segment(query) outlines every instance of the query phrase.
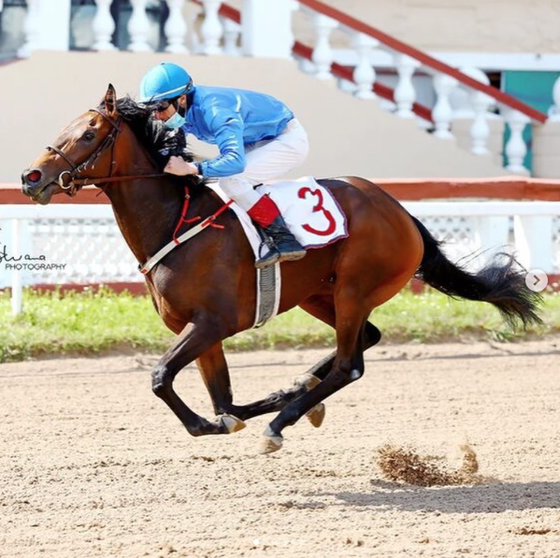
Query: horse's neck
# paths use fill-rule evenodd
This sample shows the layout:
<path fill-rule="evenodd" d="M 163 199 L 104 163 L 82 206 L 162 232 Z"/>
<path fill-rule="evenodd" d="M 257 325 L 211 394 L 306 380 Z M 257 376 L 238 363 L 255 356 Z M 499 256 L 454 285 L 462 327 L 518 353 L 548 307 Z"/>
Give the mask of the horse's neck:
<path fill-rule="evenodd" d="M 174 229 L 180 217 L 184 195 L 184 189 L 165 178 L 140 179 L 113 183 L 107 188 L 106 192 L 111 202 L 117 222 L 125 240 L 139 262 L 143 263 L 172 239 Z M 129 137 L 125 149 L 119 146 L 119 162 L 114 175 L 141 175 L 156 174 L 160 172 L 148 155 L 129 130 L 123 131 Z M 199 200 L 193 200 L 192 209 L 196 212 Z"/>

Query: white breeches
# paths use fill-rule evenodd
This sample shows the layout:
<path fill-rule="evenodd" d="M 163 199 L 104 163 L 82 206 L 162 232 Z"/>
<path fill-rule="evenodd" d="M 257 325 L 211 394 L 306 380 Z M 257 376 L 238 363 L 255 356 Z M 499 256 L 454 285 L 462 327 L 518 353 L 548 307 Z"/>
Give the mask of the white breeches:
<path fill-rule="evenodd" d="M 256 143 L 250 150 L 246 151 L 246 168 L 242 173 L 220 179 L 219 184 L 226 194 L 245 210 L 247 211 L 262 197 L 252 187 L 258 184 L 276 179 L 301 165 L 308 155 L 309 147 L 307 133 L 297 119 L 291 119 L 283 133 L 273 140 Z"/>

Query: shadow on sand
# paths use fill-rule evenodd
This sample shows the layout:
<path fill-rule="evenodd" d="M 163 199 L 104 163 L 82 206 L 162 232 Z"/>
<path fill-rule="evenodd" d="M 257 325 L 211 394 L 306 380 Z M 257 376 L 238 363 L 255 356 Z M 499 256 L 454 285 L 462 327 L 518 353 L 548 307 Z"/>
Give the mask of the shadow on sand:
<path fill-rule="evenodd" d="M 339 492 L 331 495 L 351 506 L 408 511 L 423 511 L 447 513 L 494 513 L 545 508 L 560 509 L 560 482 L 504 483 L 493 483 L 470 486 L 456 486 L 432 488 L 417 488 L 384 481 L 372 480 L 372 493 Z"/>

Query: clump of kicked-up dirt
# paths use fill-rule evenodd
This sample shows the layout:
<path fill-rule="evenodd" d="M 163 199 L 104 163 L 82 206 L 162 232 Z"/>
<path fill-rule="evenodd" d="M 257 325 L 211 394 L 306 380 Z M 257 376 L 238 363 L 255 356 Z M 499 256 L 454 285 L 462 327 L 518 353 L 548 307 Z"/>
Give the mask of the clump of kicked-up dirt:
<path fill-rule="evenodd" d="M 377 463 L 383 475 L 389 480 L 423 487 L 474 484 L 480 483 L 483 479 L 477 474 L 479 467 L 475 451 L 467 444 L 460 445 L 460 450 L 462 454 L 462 464 L 458 470 L 451 470 L 448 466 L 437 463 L 443 460 L 436 457 L 421 456 L 412 450 L 397 447 L 388 444 L 378 449 Z"/>

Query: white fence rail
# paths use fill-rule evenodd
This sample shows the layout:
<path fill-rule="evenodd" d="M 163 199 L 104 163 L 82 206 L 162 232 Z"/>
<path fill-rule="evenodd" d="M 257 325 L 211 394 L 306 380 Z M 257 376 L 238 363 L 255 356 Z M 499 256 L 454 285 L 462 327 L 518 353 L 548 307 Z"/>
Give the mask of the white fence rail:
<path fill-rule="evenodd" d="M 22 311 L 22 286 L 42 285 L 106 283 L 143 281 L 135 259 L 122 238 L 109 205 L 74 205 L 51 205 L 46 207 L 25 205 L 0 205 L 0 288 L 11 287 L 14 314 Z M 446 202 L 403 202 L 410 213 L 420 218 L 436 238 L 444 240 L 446 253 L 454 262 L 464 258 L 465 265 L 477 268 L 498 251 L 514 252 L 527 269 L 540 269 L 550 274 L 560 273 L 560 202 L 474 202 L 450 201 Z M 471 257 L 474 251 L 478 257 Z"/>

